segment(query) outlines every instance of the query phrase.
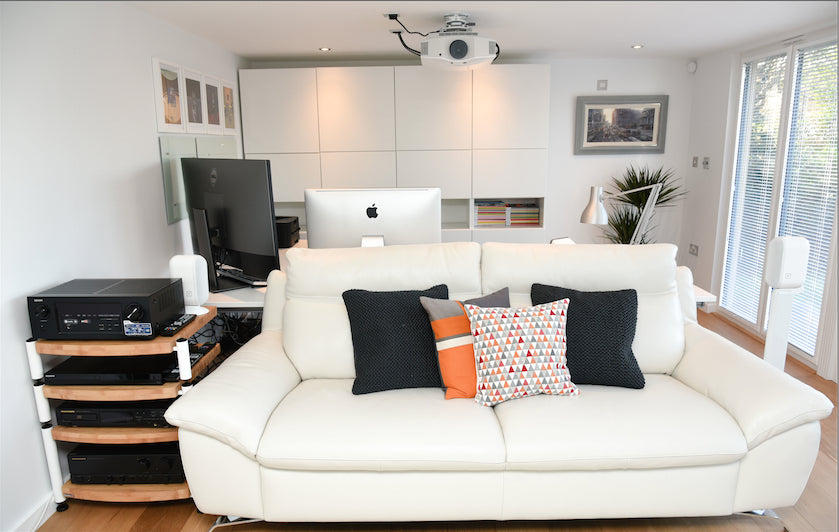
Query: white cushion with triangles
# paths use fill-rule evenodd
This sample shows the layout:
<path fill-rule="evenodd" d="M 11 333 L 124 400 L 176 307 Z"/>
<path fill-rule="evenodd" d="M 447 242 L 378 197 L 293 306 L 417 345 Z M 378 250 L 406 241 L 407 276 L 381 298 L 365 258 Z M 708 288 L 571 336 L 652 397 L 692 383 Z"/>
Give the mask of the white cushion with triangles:
<path fill-rule="evenodd" d="M 491 406 L 507 400 L 539 394 L 566 395 L 576 395 L 580 393 L 571 381 L 566 362 L 566 334 L 565 330 L 569 300 L 563 299 L 542 305 L 519 308 L 483 308 L 472 305 L 465 305 L 475 346 L 477 381 L 476 403 Z"/>

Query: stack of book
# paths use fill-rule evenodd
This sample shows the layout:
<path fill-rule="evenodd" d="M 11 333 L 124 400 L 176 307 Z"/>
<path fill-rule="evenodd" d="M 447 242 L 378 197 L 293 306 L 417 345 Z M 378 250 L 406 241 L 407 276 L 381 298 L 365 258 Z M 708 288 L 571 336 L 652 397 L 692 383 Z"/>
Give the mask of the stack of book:
<path fill-rule="evenodd" d="M 475 227 L 503 227 L 508 225 L 508 210 L 505 203 L 498 201 L 475 201 Z"/>
<path fill-rule="evenodd" d="M 537 204 L 508 204 L 510 223 L 511 226 L 538 226 L 540 221 L 540 212 Z"/>
<path fill-rule="evenodd" d="M 539 226 L 540 222 L 540 210 L 538 205 L 534 203 L 510 203 L 494 200 L 481 200 L 475 202 L 475 227 L 486 227 Z"/>

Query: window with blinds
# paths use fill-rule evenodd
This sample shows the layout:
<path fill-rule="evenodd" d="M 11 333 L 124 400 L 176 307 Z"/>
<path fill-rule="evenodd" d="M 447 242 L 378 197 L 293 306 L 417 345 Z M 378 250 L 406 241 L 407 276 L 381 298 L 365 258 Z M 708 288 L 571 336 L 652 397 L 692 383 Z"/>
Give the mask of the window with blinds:
<path fill-rule="evenodd" d="M 803 236 L 811 243 L 806 286 L 795 298 L 789 342 L 811 356 L 814 352 L 837 202 L 837 48 L 834 42 L 761 58 L 744 64 L 740 123 L 720 303 L 722 308 L 761 330 L 766 321 L 768 294 L 762 279 L 765 249 L 768 241 L 777 236 Z"/>
<path fill-rule="evenodd" d="M 802 291 L 794 298 L 790 331 L 790 342 L 810 355 L 814 353 L 830 249 L 831 231 L 833 227 L 837 197 L 837 108 L 837 48 L 835 44 L 799 50 L 796 56 L 796 74 L 790 121 L 790 128 L 780 212 L 779 236 L 803 236 L 810 242 L 810 251 L 806 282 Z"/>
<path fill-rule="evenodd" d="M 741 114 L 729 233 L 728 237 L 723 287 L 720 305 L 752 323 L 758 323 L 759 307 L 764 259 L 771 207 L 772 189 L 776 163 L 776 146 L 780 124 L 786 55 L 779 55 L 744 64 Z"/>

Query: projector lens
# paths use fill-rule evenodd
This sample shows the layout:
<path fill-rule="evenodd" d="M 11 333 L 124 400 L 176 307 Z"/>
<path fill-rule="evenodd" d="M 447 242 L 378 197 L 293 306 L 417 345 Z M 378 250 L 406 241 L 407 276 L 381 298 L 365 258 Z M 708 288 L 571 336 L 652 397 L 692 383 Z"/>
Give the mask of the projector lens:
<path fill-rule="evenodd" d="M 454 59 L 463 59 L 467 55 L 468 51 L 468 46 L 466 42 L 462 40 L 458 39 L 451 42 L 449 48 L 450 55 Z"/>

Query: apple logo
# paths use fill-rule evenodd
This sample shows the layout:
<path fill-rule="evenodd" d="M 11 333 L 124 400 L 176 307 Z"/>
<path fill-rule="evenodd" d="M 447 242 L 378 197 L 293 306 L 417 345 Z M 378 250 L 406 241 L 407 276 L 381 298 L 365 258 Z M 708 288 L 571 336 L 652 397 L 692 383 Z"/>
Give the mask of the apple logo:
<path fill-rule="evenodd" d="M 377 208 L 374 202 L 374 204 L 367 208 L 366 210 L 366 214 L 368 218 L 377 218 L 378 214 L 377 212 Z"/>

